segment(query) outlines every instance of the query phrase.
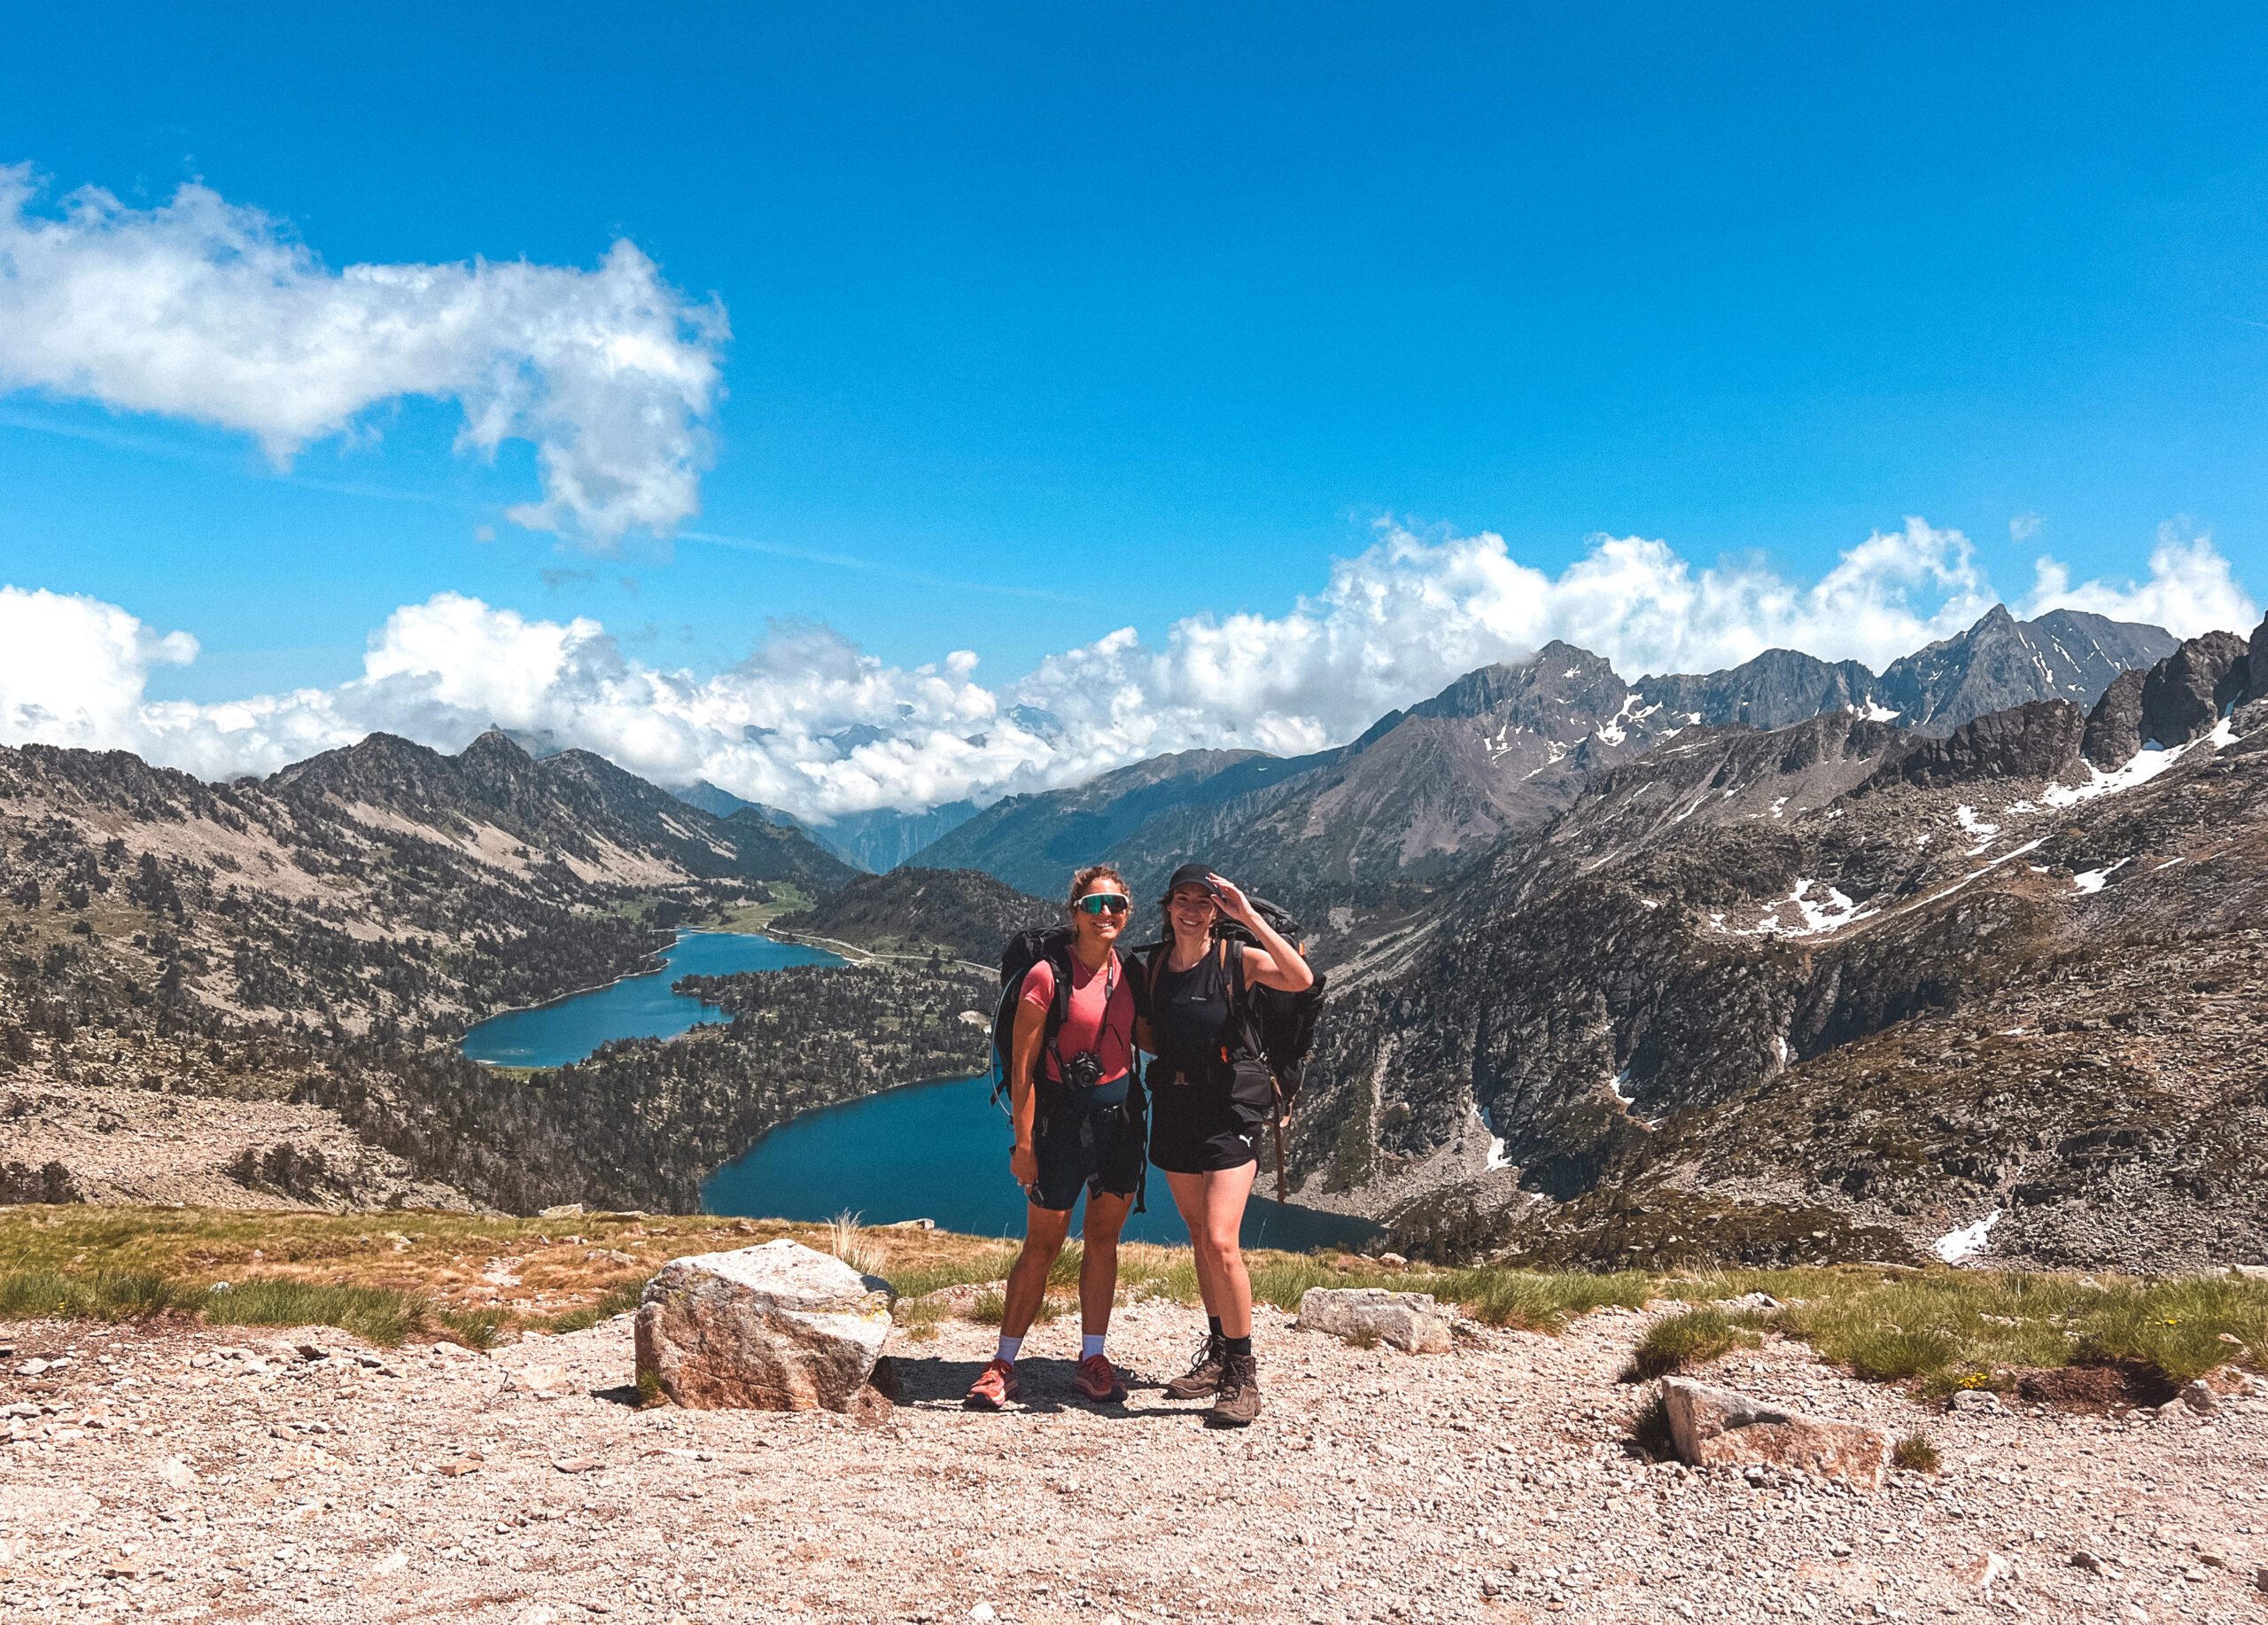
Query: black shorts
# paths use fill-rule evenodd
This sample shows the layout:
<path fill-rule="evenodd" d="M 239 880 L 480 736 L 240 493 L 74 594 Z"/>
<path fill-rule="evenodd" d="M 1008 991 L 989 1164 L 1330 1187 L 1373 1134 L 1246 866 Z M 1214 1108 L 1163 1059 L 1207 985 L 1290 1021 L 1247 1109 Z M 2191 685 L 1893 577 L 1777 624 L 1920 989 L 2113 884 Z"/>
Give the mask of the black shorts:
<path fill-rule="evenodd" d="M 1160 1066 L 1151 1071 L 1152 1119 L 1150 1152 L 1152 1162 L 1165 1171 L 1193 1174 L 1233 1169 L 1257 1161 L 1259 1139 L 1268 1130 L 1274 1108 L 1274 1082 L 1264 1067 L 1247 1063 L 1190 1077 Z"/>
<path fill-rule="evenodd" d="M 1146 1127 L 1141 1091 L 1134 1087 L 1122 1104 L 1080 1108 L 1055 1095 L 1055 1086 L 1043 1085 L 1036 1116 L 1034 1148 L 1039 1174 L 1026 1193 L 1034 1205 L 1052 1211 L 1068 1212 L 1076 1206 L 1083 1188 L 1091 1198 L 1102 1194 L 1131 1197 L 1140 1189 L 1145 1156 Z"/>

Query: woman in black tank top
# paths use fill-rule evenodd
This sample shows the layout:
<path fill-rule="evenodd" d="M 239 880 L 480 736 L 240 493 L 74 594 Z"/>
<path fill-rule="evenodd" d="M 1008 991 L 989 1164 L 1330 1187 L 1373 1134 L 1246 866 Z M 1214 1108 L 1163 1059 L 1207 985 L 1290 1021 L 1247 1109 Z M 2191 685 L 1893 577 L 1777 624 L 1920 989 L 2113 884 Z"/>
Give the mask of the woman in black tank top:
<path fill-rule="evenodd" d="M 1169 932 L 1146 968 L 1150 978 L 1150 1029 L 1156 1061 L 1151 1069 L 1151 1160 L 1165 1175 L 1191 1237 L 1210 1329 L 1192 1371 L 1166 1386 L 1170 1398 L 1215 1397 L 1210 1419 L 1226 1425 L 1244 1425 L 1257 1418 L 1260 1400 L 1251 1348 L 1251 1290 L 1239 1245 L 1240 1227 L 1258 1165 L 1257 1144 L 1277 1111 L 1274 1081 L 1254 1039 L 1244 991 L 1256 984 L 1299 991 L 1315 980 L 1303 958 L 1254 910 L 1242 891 L 1200 864 L 1176 871 L 1163 907 Z M 1257 946 L 1215 938 L 1213 928 L 1223 915 L 1250 931 Z"/>

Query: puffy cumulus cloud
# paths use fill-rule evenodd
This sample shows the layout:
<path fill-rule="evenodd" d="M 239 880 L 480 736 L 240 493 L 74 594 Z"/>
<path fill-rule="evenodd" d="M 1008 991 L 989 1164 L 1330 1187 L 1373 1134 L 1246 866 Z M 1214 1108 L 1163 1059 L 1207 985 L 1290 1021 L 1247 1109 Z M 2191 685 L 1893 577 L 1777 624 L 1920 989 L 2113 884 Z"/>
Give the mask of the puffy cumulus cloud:
<path fill-rule="evenodd" d="M 611 541 L 634 527 L 664 531 L 695 513 L 726 325 L 721 306 L 691 304 L 632 243 L 617 241 L 592 271 L 527 263 L 359 264 L 332 271 L 273 218 L 191 183 L 153 209 L 134 210 L 97 188 L 73 192 L 52 215 L 35 213 L 29 167 L 0 167 L 0 383 L 206 423 L 252 434 L 281 463 L 310 442 L 352 428 L 371 407 L 409 395 L 456 400 L 465 414 L 459 447 L 491 455 L 509 439 L 533 443 L 541 470 L 542 498 L 509 510 L 516 523 Z"/>
<path fill-rule="evenodd" d="M 1234 745 L 1294 754 L 1348 740 L 1386 711 L 1426 697 L 1479 665 L 1522 658 L 1556 637 L 1606 655 L 1624 673 L 1714 670 L 1779 645 L 1876 665 L 1972 624 L 1996 599 L 1965 536 L 1915 520 L 1854 546 L 1816 581 L 1792 582 L 1756 560 L 1697 569 L 1658 540 L 1602 538 L 1557 575 L 1518 562 L 1501 539 L 1382 526 L 1372 547 L 1334 565 L 1325 587 L 1284 615 L 1189 618 L 1151 647 L 1129 628 L 1050 657 L 1019 682 L 988 688 L 967 650 L 911 669 L 886 665 L 821 625 L 776 622 L 742 662 L 706 675 L 644 663 L 591 619 L 547 620 L 448 592 L 396 610 L 370 637 L 361 676 L 342 685 L 218 704 L 152 703 L 144 696 L 151 669 L 194 656 L 193 639 L 152 630 L 117 606 L 47 593 L 0 589 L 0 740 L 117 746 L 208 776 L 265 770 L 382 729 L 455 750 L 493 722 L 591 750 L 663 784 L 703 780 L 812 820 L 1049 788 L 1165 750 Z M 2258 616 L 2208 540 L 2162 539 L 2145 583 L 2073 582 L 2053 561 L 2043 561 L 2024 613 L 2062 603 L 2160 621 L 2179 631 L 2249 626 Z"/>
<path fill-rule="evenodd" d="M 1197 618 L 1177 624 L 1161 648 L 1146 648 L 1130 629 L 1048 660 L 1019 687 L 1018 696 L 1076 725 L 1074 734 L 1115 759 L 1192 746 L 1239 746 L 1288 752 L 1316 749 L 1354 735 L 1385 711 L 1429 696 L 1479 665 L 1521 658 L 1556 637 L 1604 655 L 1626 673 L 1719 669 L 1779 645 L 1880 664 L 1972 623 L 1995 601 L 1966 536 L 1913 518 L 1899 532 L 1873 534 L 1811 585 L 1791 583 L 1759 562 L 1696 569 L 1660 540 L 1595 537 L 1588 552 L 1555 577 L 1514 559 L 1501 535 L 1425 534 L 1386 524 L 1370 549 L 1334 565 L 1327 588 L 1283 617 Z"/>
<path fill-rule="evenodd" d="M 2186 639 L 2214 629 L 2246 631 L 2258 623 L 2261 610 L 2236 579 L 2228 561 L 2215 549 L 2209 534 L 2186 540 L 2171 525 L 2164 525 L 2151 556 L 2148 579 L 2140 582 L 2093 580 L 2073 585 L 2068 567 L 2049 556 L 2036 561 L 2033 588 L 2023 601 L 2021 612 L 2029 618 L 2055 607 L 2087 610 L 2116 619 L 2156 624 Z"/>
<path fill-rule="evenodd" d="M 157 634 L 123 609 L 89 597 L 0 586 L 0 741 L 18 743 L 27 740 L 92 748 L 127 746 L 136 735 L 146 672 L 155 663 L 187 664 L 198 652 L 197 640 L 184 633 Z"/>

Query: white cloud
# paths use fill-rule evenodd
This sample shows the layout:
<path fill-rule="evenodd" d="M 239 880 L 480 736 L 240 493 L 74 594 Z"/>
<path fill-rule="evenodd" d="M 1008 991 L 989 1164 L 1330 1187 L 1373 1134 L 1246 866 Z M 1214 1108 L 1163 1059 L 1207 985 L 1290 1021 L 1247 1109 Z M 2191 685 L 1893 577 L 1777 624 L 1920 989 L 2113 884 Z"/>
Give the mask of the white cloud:
<path fill-rule="evenodd" d="M 1965 536 L 1915 520 L 1857 545 L 1816 582 L 1792 582 L 1755 561 L 1696 569 L 1660 540 L 1603 538 L 1556 577 L 1514 560 L 1502 539 L 1383 526 L 1371 548 L 1335 564 L 1324 589 L 1285 615 L 1184 618 L 1153 649 L 1130 628 L 1051 657 L 1019 682 L 988 688 L 967 650 L 911 669 L 884 665 L 825 626 L 778 623 L 739 665 L 708 675 L 644 664 L 593 619 L 544 620 L 450 592 L 396 610 L 371 636 L 360 677 L 341 685 L 211 704 L 147 701 L 144 685 L 153 665 L 194 657 L 194 639 L 147 627 L 127 610 L 88 598 L 0 588 L 0 739 L 119 747 L 211 777 L 268 770 L 381 728 L 455 750 L 492 722 L 583 746 L 665 784 L 704 778 L 740 795 L 813 818 L 1059 786 L 1165 750 L 1243 745 L 1292 754 L 1340 742 L 1483 663 L 1522 658 L 1555 636 L 1604 654 L 1625 673 L 1717 669 L 1778 645 L 1881 665 L 1974 622 L 1995 600 Z M 2024 614 L 2061 603 L 2159 620 L 2186 634 L 2210 623 L 2243 631 L 2258 618 L 2210 540 L 2161 540 L 2146 583 L 2071 583 L 2061 567 L 2044 560 Z"/>
<path fill-rule="evenodd" d="M 2027 511 L 2013 517 L 2008 521 L 2008 532 L 2012 541 L 2019 542 L 2029 540 L 2041 530 L 2045 524 L 2045 517 L 2039 513 Z"/>
<path fill-rule="evenodd" d="M 2149 562 L 2150 576 L 2141 582 L 2092 580 L 2073 586 L 2068 568 L 2050 556 L 2036 561 L 2033 588 L 2023 602 L 2021 613 L 2029 618 L 2056 607 L 2095 612 L 2115 619 L 2156 624 L 2186 639 L 2213 630 L 2248 631 L 2259 622 L 2261 610 L 2234 577 L 2228 561 L 2214 548 L 2209 533 L 2185 540 L 2171 525 L 2163 525 Z"/>
<path fill-rule="evenodd" d="M 531 528 L 579 531 L 604 543 L 633 528 L 665 531 L 695 513 L 726 327 L 721 306 L 691 304 L 632 243 L 618 240 L 592 271 L 527 263 L 355 264 L 333 272 L 273 218 L 191 183 L 153 209 L 134 210 L 97 188 L 73 192 L 54 215 L 31 213 L 35 190 L 28 166 L 0 166 L 0 382 L 248 432 L 281 464 L 309 443 L 341 432 L 369 432 L 362 414 L 406 395 L 456 400 L 465 414 L 458 446 L 491 455 L 509 439 L 533 443 L 542 472 L 542 499 L 510 509 L 509 517 Z"/>
<path fill-rule="evenodd" d="M 1425 698 L 1481 664 L 1521 658 L 1555 637 L 1604 655 L 1632 680 L 1647 672 L 1705 671 L 1739 663 L 1776 645 L 1880 664 L 1971 624 L 1994 600 L 1965 536 L 1911 519 L 1901 531 L 1871 535 L 1809 587 L 1790 582 L 1759 562 L 1696 570 L 1662 540 L 1603 537 L 1556 578 L 1516 561 L 1501 535 L 1422 535 L 1402 525 L 1384 525 L 1373 547 L 1334 565 L 1328 587 L 1284 617 L 1192 618 L 1175 626 L 1162 649 L 1146 648 L 1130 630 L 1051 659 L 1018 687 L 1017 697 L 1047 708 L 1115 759 L 1197 745 L 1238 745 L 1281 751 L 1309 750 L 1352 736 L 1385 711 Z"/>
<path fill-rule="evenodd" d="M 154 664 L 187 664 L 198 654 L 197 640 L 183 632 L 158 635 L 121 608 L 89 597 L 0 586 L 0 742 L 33 741 L 90 748 L 110 748 L 135 737 L 146 672 Z"/>

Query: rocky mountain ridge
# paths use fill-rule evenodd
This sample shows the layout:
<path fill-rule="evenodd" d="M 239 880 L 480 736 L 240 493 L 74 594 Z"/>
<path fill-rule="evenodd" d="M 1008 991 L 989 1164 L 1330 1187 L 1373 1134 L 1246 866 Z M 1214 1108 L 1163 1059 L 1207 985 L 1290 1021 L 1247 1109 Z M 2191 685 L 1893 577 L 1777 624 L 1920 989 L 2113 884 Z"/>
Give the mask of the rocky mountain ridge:
<path fill-rule="evenodd" d="M 2244 1150 L 2268 1124 L 2259 1096 L 2268 859 L 2268 623 L 2250 638 L 2210 634 L 2110 687 L 2090 711 L 2051 699 L 1977 718 L 1940 739 L 1845 711 L 1772 732 L 1701 730 L 1595 777 L 1560 820 L 1464 871 L 1433 919 L 1345 972 L 1294 1136 L 1293 1165 L 1311 1199 L 1337 1190 L 1396 1217 L 1406 1242 L 1439 1250 L 1521 1250 L 1538 1258 L 1893 1256 L 1960 1248 L 1979 1225 L 1995 1257 L 2163 1269 L 2268 1249 L 2268 1214 Z"/>
<path fill-rule="evenodd" d="M 1526 660 L 1470 672 L 1429 700 L 1382 718 L 1350 745 L 1291 761 L 1240 753 L 1191 752 L 1138 764 L 1072 789 L 1004 800 L 910 859 L 914 865 L 986 868 L 1025 890 L 1048 895 L 1077 863 L 1106 858 L 1122 864 L 1144 895 L 1192 853 L 1298 910 L 1318 935 L 1318 951 L 1335 958 L 1423 903 L 1432 888 L 1510 835 L 1542 827 L 1566 812 L 1592 775 L 1661 747 L 1691 727 L 1742 725 L 1771 729 L 1841 711 L 1938 736 L 1989 711 L 2050 698 L 2089 706 L 2121 673 L 2172 654 L 2176 641 L 2158 628 L 2062 610 L 2021 623 L 1999 605 L 1962 634 L 1899 659 L 1878 676 L 1859 662 L 1829 663 L 1780 649 L 1709 676 L 1651 675 L 1629 685 L 1599 656 L 1557 641 Z"/>
<path fill-rule="evenodd" d="M 281 1180 L 299 1199 L 381 1201 L 400 1192 L 435 1200 L 431 1180 L 391 1155 L 349 1155 L 361 1131 L 337 1114 L 338 1100 L 384 1093 L 384 1076 L 485 1015 L 650 968 L 673 923 L 716 903 L 764 903 L 768 882 L 821 892 L 851 871 L 798 836 L 743 818 L 718 821 L 587 753 L 567 751 L 540 761 L 493 732 L 454 758 L 384 735 L 292 766 L 266 781 L 213 785 L 125 755 L 30 746 L 0 753 L 0 1123 L 89 1116 L 106 1130 L 105 1154 L 79 1164 L 40 1134 L 0 1134 L 0 1187 L 76 1193 L 210 1195 L 205 1175 L 179 1168 L 146 1189 L 111 1151 L 137 1138 L 156 1148 L 144 1165 L 174 1169 L 180 1159 L 163 1147 L 188 1137 L 217 1151 L 229 1131 L 259 1156 L 288 1143 L 295 1172 L 321 1150 L 322 1180 Z M 246 1107 L 237 1127 L 203 1103 L 226 1100 Z"/>

